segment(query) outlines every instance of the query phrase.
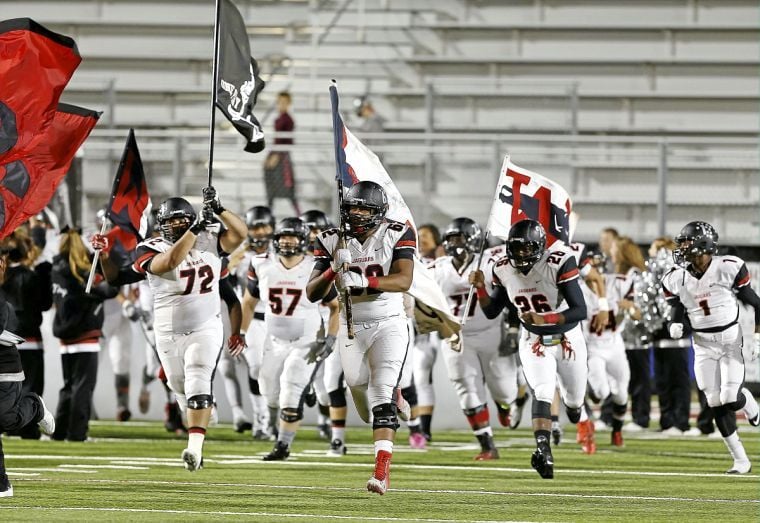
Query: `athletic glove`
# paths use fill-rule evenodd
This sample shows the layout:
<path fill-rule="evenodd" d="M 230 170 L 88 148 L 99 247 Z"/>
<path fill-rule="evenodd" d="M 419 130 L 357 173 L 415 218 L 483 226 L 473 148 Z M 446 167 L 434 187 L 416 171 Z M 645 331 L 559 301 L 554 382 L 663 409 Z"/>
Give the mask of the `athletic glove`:
<path fill-rule="evenodd" d="M 108 252 L 110 249 L 110 243 L 108 237 L 100 234 L 96 234 L 91 238 L 90 243 L 93 249 Z"/>
<path fill-rule="evenodd" d="M 362 274 L 348 270 L 347 272 L 340 274 L 336 280 L 338 290 L 342 292 L 346 290 L 350 290 L 356 288 L 362 289 L 368 287 L 368 279 Z"/>
<path fill-rule="evenodd" d="M 312 343 L 309 348 L 309 351 L 305 358 L 309 364 L 310 364 L 322 361 L 328 357 L 332 353 L 336 338 L 334 335 L 328 335 L 323 339 L 319 339 Z"/>
<path fill-rule="evenodd" d="M 455 333 L 451 337 L 446 340 L 448 343 L 452 351 L 457 352 L 461 352 L 463 347 L 463 341 L 460 335 Z"/>
<path fill-rule="evenodd" d="M 509 327 L 502 336 L 498 349 L 498 355 L 501 357 L 506 357 L 518 352 L 519 346 L 519 328 L 515 327 Z"/>
<path fill-rule="evenodd" d="M 333 255 L 333 260 L 331 263 L 331 267 L 334 272 L 338 273 L 342 271 L 344 264 L 350 264 L 352 261 L 352 257 L 350 251 L 347 249 L 337 249 Z"/>
<path fill-rule="evenodd" d="M 753 362 L 757 360 L 760 355 L 760 333 L 755 332 L 753 336 L 753 344 L 751 354 L 751 361 Z"/>
<path fill-rule="evenodd" d="M 140 312 L 138 308 L 129 300 L 122 301 L 122 315 L 129 320 L 134 322 L 140 320 Z"/>
<path fill-rule="evenodd" d="M 234 334 L 229 337 L 228 342 L 228 350 L 231 356 L 235 357 L 240 355 L 244 350 L 247 346 L 245 340 L 243 336 L 239 334 Z"/>
<path fill-rule="evenodd" d="M 196 236 L 206 229 L 208 223 L 204 216 L 203 217 L 203 212 L 197 216 L 195 221 L 188 230 Z"/>
<path fill-rule="evenodd" d="M 214 213 L 218 215 L 225 211 L 225 208 L 221 205 L 216 189 L 212 186 L 207 186 L 202 189 L 203 201 L 203 207 L 210 208 Z"/>
<path fill-rule="evenodd" d="M 684 325 L 681 323 L 672 323 L 669 327 L 669 333 L 672 339 L 679 339 L 683 337 L 684 329 Z"/>

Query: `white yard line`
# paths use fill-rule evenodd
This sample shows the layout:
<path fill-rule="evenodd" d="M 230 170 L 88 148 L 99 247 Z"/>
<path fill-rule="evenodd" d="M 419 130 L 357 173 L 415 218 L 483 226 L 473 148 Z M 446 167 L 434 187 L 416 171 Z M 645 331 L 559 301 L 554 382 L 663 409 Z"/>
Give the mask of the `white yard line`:
<path fill-rule="evenodd" d="M 82 468 L 87 469 L 107 469 L 130 470 L 150 470 L 150 467 L 143 466 L 123 465 L 99 465 L 89 464 L 85 465 L 81 464 L 62 464 L 58 466 L 61 468 L 73 468 L 78 469 Z"/>
<path fill-rule="evenodd" d="M 760 499 L 727 499 L 656 496 L 615 495 L 535 492 L 488 491 L 484 490 L 434 489 L 392 488 L 390 491 L 408 493 L 443 494 L 523 497 L 562 498 L 640 501 L 719 503 L 726 503 L 730 504 L 743 503 L 753 503 L 760 504 Z M 122 480 L 100 479 L 84 479 L 75 481 L 82 483 L 114 484 L 125 485 L 165 485 L 174 486 L 254 488 L 277 490 L 328 491 L 356 492 L 362 490 L 357 488 L 324 486 L 282 485 L 235 483 L 216 483 L 152 480 Z M 34 478 L 25 481 L 34 482 Z"/>
<path fill-rule="evenodd" d="M 421 518 L 371 517 L 365 515 L 353 516 L 288 513 L 262 512 L 214 511 L 180 510 L 148 509 L 105 507 L 58 507 L 20 506 L 0 506 L 0 509 L 71 511 L 115 512 L 136 513 L 179 514 L 195 515 L 252 516 L 307 519 L 312 520 L 325 519 L 376 521 L 412 522 L 429 523 L 449 523 L 453 522 L 470 523 L 520 523 L 511 521 L 463 520 Z"/>

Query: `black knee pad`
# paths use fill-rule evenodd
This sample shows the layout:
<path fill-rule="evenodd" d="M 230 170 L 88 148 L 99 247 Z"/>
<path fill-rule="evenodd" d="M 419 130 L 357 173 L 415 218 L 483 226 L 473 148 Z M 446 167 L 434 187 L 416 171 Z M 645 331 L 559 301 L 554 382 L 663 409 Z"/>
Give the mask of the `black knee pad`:
<path fill-rule="evenodd" d="M 737 429 L 735 416 L 733 411 L 729 410 L 728 406 L 722 405 L 716 407 L 712 407 L 716 426 L 718 427 L 719 431 L 724 438 L 734 433 Z"/>
<path fill-rule="evenodd" d="M 286 422 L 291 423 L 297 422 L 301 420 L 303 416 L 301 411 L 287 408 L 281 409 L 280 414 L 280 419 Z"/>
<path fill-rule="evenodd" d="M 189 409 L 198 410 L 202 410 L 213 406 L 213 397 L 210 395 L 197 395 L 187 399 L 187 405 Z"/>
<path fill-rule="evenodd" d="M 408 387 L 401 390 L 402 396 L 407 402 L 410 406 L 414 407 L 418 405 L 418 401 L 416 388 L 413 383 L 412 385 Z"/>
<path fill-rule="evenodd" d="M 329 392 L 329 397 L 330 407 L 337 408 L 342 408 L 347 406 L 345 390 L 341 388 L 334 391 Z"/>
<path fill-rule="evenodd" d="M 253 379 L 249 377 L 248 381 L 249 385 L 249 389 L 252 394 L 255 395 L 261 395 L 260 390 L 259 384 L 258 380 Z"/>
<path fill-rule="evenodd" d="M 547 402 L 539 401 L 534 399 L 532 406 L 532 418 L 535 419 L 539 418 L 550 419 L 551 415 L 551 404 Z"/>
<path fill-rule="evenodd" d="M 386 403 L 372 408 L 373 422 L 373 430 L 384 428 L 395 430 L 399 429 L 399 425 L 397 415 L 397 409 L 395 405 L 390 403 Z"/>
<path fill-rule="evenodd" d="M 732 411 L 737 411 L 743 409 L 746 404 L 746 398 L 743 392 L 739 390 L 736 401 L 729 403 L 725 403 L 725 407 Z"/>
<path fill-rule="evenodd" d="M 583 406 L 575 408 L 566 407 L 566 413 L 569 420 L 572 424 L 578 423 L 581 417 Z"/>
<path fill-rule="evenodd" d="M 623 405 L 613 403 L 612 408 L 613 414 L 619 416 L 623 416 L 626 414 L 627 408 L 627 404 L 621 404 Z"/>

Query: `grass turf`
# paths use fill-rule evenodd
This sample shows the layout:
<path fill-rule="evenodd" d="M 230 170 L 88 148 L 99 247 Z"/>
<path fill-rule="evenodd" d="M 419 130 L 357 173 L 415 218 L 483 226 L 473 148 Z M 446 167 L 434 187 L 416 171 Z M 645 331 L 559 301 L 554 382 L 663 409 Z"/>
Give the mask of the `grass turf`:
<path fill-rule="evenodd" d="M 611 448 L 608 433 L 597 433 L 598 453 L 585 456 L 574 442 L 575 433 L 567 430 L 564 443 L 554 449 L 556 467 L 555 480 L 542 480 L 528 465 L 534 442 L 530 430 L 496 430 L 501 460 L 486 462 L 473 462 L 478 446 L 466 431 L 438 431 L 428 452 L 414 451 L 406 447 L 406 430 L 401 429 L 392 467 L 391 490 L 383 497 L 368 494 L 364 487 L 373 465 L 369 428 L 353 428 L 348 430 L 349 454 L 341 459 L 325 457 L 326 442 L 318 439 L 312 426 L 301 429 L 288 462 L 264 463 L 260 457 L 271 449 L 271 442 L 256 442 L 224 425 L 210 428 L 204 451 L 205 469 L 192 474 L 183 469 L 179 457 L 186 440 L 167 434 L 159 423 L 93 423 L 90 442 L 80 443 L 3 439 L 7 465 L 15 491 L 14 498 L 0 498 L 0 521 L 80 520 L 121 521 L 209 521 L 225 519 L 245 519 L 263 522 L 304 521 L 648 521 L 757 521 L 760 516 L 760 475 L 730 476 L 721 474 L 732 464 L 722 440 L 703 437 L 666 438 L 652 432 L 626 436 L 625 449 Z M 760 432 L 742 423 L 741 435 L 751 459 L 760 460 Z"/>

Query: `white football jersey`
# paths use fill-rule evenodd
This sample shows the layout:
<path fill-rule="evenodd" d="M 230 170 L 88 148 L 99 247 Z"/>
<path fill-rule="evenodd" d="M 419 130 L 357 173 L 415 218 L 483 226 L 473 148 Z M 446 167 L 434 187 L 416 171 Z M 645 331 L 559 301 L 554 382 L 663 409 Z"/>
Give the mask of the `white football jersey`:
<path fill-rule="evenodd" d="M 727 327 L 737 321 L 739 313 L 739 304 L 734 292 L 750 283 L 750 278 L 744 260 L 734 256 L 712 256 L 711 262 L 704 274 L 697 278 L 683 267 L 674 267 L 662 278 L 663 290 L 666 297 L 677 296 L 684 306 L 693 329 L 700 330 Z"/>
<path fill-rule="evenodd" d="M 150 273 L 150 261 L 158 254 L 169 250 L 173 244 L 161 237 L 151 238 L 138 245 L 133 270 L 146 275 L 154 299 L 154 328 L 158 335 L 182 334 L 198 330 L 200 326 L 213 319 L 220 320 L 219 280 L 223 269 L 219 251 L 218 242 L 219 227 L 210 230 L 202 231 L 196 239 L 195 244 L 186 257 L 175 270 L 158 275 Z"/>
<path fill-rule="evenodd" d="M 258 255 L 253 251 L 249 249 L 246 249 L 245 254 L 235 270 L 236 281 L 239 282 L 239 286 L 236 290 L 236 292 L 240 292 L 239 298 L 242 300 L 245 289 L 247 285 L 247 282 L 251 276 L 251 262 Z M 265 314 L 266 310 L 266 302 L 262 300 L 259 300 L 254 307 L 254 314 Z"/>
<path fill-rule="evenodd" d="M 608 324 L 604 331 L 600 334 L 589 332 L 590 322 L 584 322 L 584 332 L 588 338 L 592 340 L 596 343 L 603 343 L 611 340 L 617 335 L 621 335 L 625 322 L 624 318 L 618 323 L 617 318 L 619 313 L 618 302 L 625 297 L 627 278 L 624 276 L 612 274 L 604 274 L 606 285 L 606 296 L 611 310 Z M 587 317 L 589 321 L 600 312 L 598 297 L 584 282 L 581 286 L 587 306 Z"/>
<path fill-rule="evenodd" d="M 461 319 L 463 315 L 463 310 L 466 304 L 470 288 L 469 277 L 470 273 L 476 269 L 477 259 L 473 256 L 467 265 L 457 270 L 454 265 L 452 256 L 445 256 L 435 260 L 428 268 L 432 273 L 433 278 L 441 288 L 446 298 L 452 313 L 457 318 Z M 496 320 L 489 320 L 478 305 L 477 296 L 473 293 L 467 321 L 462 331 L 466 335 L 472 333 L 481 332 L 490 328 L 498 328 L 500 323 Z M 492 267 L 496 260 L 500 258 L 499 253 L 503 255 L 504 249 L 497 248 L 484 251 L 482 269 L 486 280 L 486 289 L 490 294 L 493 289 Z"/>
<path fill-rule="evenodd" d="M 305 336 L 315 338 L 322 323 L 319 302 L 313 303 L 307 299 L 305 290 L 315 263 L 312 256 L 306 254 L 300 263 L 289 269 L 282 264 L 278 255 L 271 253 L 253 256 L 249 273 L 249 290 L 265 304 L 265 324 L 268 335 L 284 340 L 295 340 Z"/>
<path fill-rule="evenodd" d="M 576 262 L 581 278 L 586 278 L 592 268 L 587 253 L 587 248 L 585 244 L 580 242 L 573 242 L 567 245 L 567 247 L 576 260 Z"/>
<path fill-rule="evenodd" d="M 531 311 L 539 313 L 561 312 L 569 308 L 558 289 L 558 285 L 579 278 L 579 273 L 575 259 L 568 247 L 560 242 L 555 242 L 551 247 L 547 248 L 540 260 L 525 274 L 512 266 L 506 256 L 497 261 L 493 266 L 493 282 L 497 285 L 501 285 L 506 289 L 509 299 L 515 306 L 520 314 Z M 563 333 L 574 325 L 561 325 L 563 326 L 531 327 L 537 331 L 552 330 Z"/>
<path fill-rule="evenodd" d="M 408 225 L 389 220 L 380 224 L 362 245 L 355 237 L 346 237 L 346 243 L 353 260 L 350 266 L 350 270 L 363 273 L 367 277 L 380 277 L 389 275 L 393 261 L 397 259 L 408 259 L 412 262 L 416 247 L 416 235 Z M 389 317 L 406 315 L 403 302 L 403 292 L 384 292 L 373 289 L 353 289 L 352 294 L 352 309 L 354 322 L 376 322 Z M 317 269 L 325 270 L 332 259 L 332 254 L 338 247 L 338 229 L 329 229 L 320 233 L 316 241 L 314 255 L 317 261 Z"/>

